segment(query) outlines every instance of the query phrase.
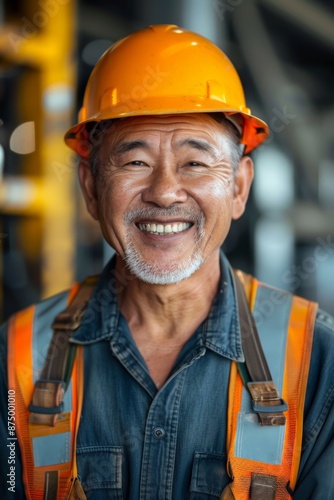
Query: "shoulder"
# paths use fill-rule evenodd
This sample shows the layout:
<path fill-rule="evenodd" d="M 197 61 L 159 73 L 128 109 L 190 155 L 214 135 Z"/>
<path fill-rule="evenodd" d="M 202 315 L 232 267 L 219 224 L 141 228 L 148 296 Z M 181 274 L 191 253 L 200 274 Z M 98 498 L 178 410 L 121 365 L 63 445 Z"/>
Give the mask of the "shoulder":
<path fill-rule="evenodd" d="M 47 334 L 51 332 L 51 326 L 55 316 L 65 308 L 69 297 L 70 290 L 66 290 L 43 300 L 24 309 L 19 311 L 11 316 L 7 321 L 0 326 L 0 350 L 1 366 L 4 368 L 7 364 L 7 342 L 10 325 L 15 325 L 15 334 L 23 324 L 30 323 L 34 334 L 38 336 L 43 333 Z"/>
<path fill-rule="evenodd" d="M 334 365 L 333 361 L 334 357 L 334 317 L 320 309 L 317 312 L 314 329 L 314 333 L 311 363 L 311 370 L 319 372 L 324 376 L 328 372 L 333 374 L 331 382 L 334 387 Z"/>
<path fill-rule="evenodd" d="M 1 327 L 0 325 L 1 336 L 6 335 L 5 333 L 8 329 L 8 325 L 12 322 L 26 315 L 30 312 L 33 316 L 33 320 L 38 315 L 52 318 L 53 312 L 57 312 L 66 307 L 67 302 L 71 289 L 69 289 L 44 299 L 21 310 L 12 315 Z"/>
<path fill-rule="evenodd" d="M 332 471 L 328 464 L 334 460 L 334 332 L 334 317 L 319 309 L 316 317 L 311 360 L 304 411 L 304 426 L 302 452 L 298 482 L 294 497 L 299 500 L 311 498 L 315 500 L 327 498 L 334 498 L 334 480 Z"/>
<path fill-rule="evenodd" d="M 334 317 L 319 308 L 316 317 L 314 331 L 311 364 L 310 371 L 321 373 L 322 377 L 324 377 L 321 382 L 325 382 L 327 378 L 326 374 L 332 374 L 331 382 L 334 387 L 334 365 L 333 361 L 334 357 Z"/>
<path fill-rule="evenodd" d="M 317 312 L 315 327 L 315 331 L 316 335 L 321 336 L 326 338 L 330 341 L 331 338 L 333 342 L 334 340 L 334 317 L 324 311 L 320 309 Z"/>
<path fill-rule="evenodd" d="M 334 400 L 334 318 L 329 314 L 319 309 L 316 317 L 310 366 L 305 404 L 305 423 L 304 444 L 306 445 L 308 441 L 314 439 L 317 432 L 328 417 L 329 413 L 333 412 Z"/>

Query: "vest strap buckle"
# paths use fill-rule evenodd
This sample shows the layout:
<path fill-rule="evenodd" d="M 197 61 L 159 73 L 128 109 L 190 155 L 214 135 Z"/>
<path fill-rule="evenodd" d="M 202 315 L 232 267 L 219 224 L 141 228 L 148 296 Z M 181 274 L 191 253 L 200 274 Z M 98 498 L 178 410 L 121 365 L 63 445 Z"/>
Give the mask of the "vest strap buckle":
<path fill-rule="evenodd" d="M 275 499 L 277 483 L 277 478 L 268 474 L 252 473 L 251 480 L 251 485 L 250 500 L 273 500 Z"/>
<path fill-rule="evenodd" d="M 29 411 L 31 411 L 30 419 L 30 423 L 37 424 L 44 424 L 47 422 L 51 425 L 55 425 L 58 416 L 63 410 L 64 382 L 55 380 L 38 380 L 35 385 L 32 402 L 29 407 Z"/>
<path fill-rule="evenodd" d="M 258 414 L 261 425 L 285 425 L 286 419 L 283 412 L 288 410 L 288 405 L 279 395 L 278 391 L 274 382 L 272 381 L 266 381 L 262 382 L 248 382 L 247 386 L 252 398 L 252 409 Z"/>

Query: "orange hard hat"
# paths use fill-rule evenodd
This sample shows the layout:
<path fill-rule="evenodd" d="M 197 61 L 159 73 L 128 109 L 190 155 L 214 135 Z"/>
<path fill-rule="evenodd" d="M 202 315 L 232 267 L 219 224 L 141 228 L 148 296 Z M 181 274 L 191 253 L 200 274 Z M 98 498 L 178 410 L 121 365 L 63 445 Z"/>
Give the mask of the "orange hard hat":
<path fill-rule="evenodd" d="M 213 43 L 202 36 L 174 25 L 153 25 L 132 34 L 113 44 L 102 56 L 93 70 L 87 84 L 78 123 L 67 131 L 65 138 L 66 143 L 81 156 L 89 157 L 90 147 L 87 131 L 98 121 L 123 118 L 132 116 L 222 112 L 233 120 L 233 114 L 242 123 L 241 143 L 245 144 L 245 153 L 250 152 L 267 138 L 270 130 L 265 122 L 251 115 L 250 109 L 246 106 L 243 88 L 235 68 L 227 56 Z"/>

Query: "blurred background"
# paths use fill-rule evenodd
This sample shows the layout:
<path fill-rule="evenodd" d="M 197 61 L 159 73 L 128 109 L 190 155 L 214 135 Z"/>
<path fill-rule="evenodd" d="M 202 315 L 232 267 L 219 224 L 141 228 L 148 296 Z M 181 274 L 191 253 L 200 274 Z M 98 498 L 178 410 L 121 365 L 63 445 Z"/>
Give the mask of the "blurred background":
<path fill-rule="evenodd" d="M 112 251 L 102 240 L 99 228 L 86 214 L 76 177 L 76 158 L 63 142 L 64 131 L 75 121 L 88 77 L 95 63 L 110 44 L 132 32 L 149 24 L 176 24 L 204 35 L 221 47 L 231 58 L 243 81 L 248 105 L 253 113 L 267 121 L 271 131 L 270 139 L 253 154 L 256 171 L 247 213 L 233 225 L 224 247 L 232 264 L 254 274 L 260 279 L 319 302 L 321 307 L 334 314 L 334 7 L 332 0 L 168 0 L 0 0 L 0 243 L 1 247 L 0 286 L 1 322 L 17 311 L 40 299 L 65 289 L 74 281 L 99 272 Z"/>

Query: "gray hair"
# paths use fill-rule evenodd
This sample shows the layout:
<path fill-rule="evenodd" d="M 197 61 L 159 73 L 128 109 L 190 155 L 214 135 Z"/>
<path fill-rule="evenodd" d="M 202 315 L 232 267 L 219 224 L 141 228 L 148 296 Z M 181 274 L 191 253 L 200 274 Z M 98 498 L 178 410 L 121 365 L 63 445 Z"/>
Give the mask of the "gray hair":
<path fill-rule="evenodd" d="M 234 124 L 235 123 L 224 115 L 226 114 L 222 113 L 210 113 L 209 115 L 214 119 L 220 124 L 224 126 L 225 132 L 230 143 L 231 148 L 230 150 L 232 169 L 233 167 L 234 174 L 236 174 L 240 161 L 244 153 L 245 145 L 240 142 L 242 130 Z"/>
<path fill-rule="evenodd" d="M 105 134 L 110 131 L 115 121 L 110 119 L 108 120 L 104 120 L 100 122 L 93 122 L 93 126 L 88 132 L 90 148 L 89 162 L 92 174 L 95 180 L 96 180 L 100 165 L 100 156 L 101 144 L 103 141 Z"/>

